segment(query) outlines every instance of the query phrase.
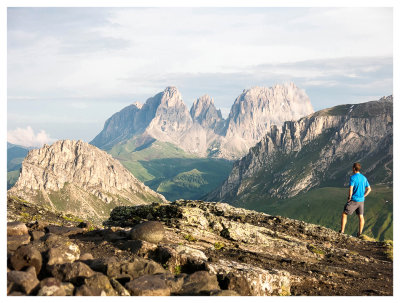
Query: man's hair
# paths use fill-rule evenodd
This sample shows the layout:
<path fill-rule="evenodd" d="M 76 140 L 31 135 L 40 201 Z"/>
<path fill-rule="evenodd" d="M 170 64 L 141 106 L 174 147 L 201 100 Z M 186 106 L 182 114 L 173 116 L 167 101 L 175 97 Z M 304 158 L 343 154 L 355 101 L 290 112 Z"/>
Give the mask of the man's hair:
<path fill-rule="evenodd" d="M 357 162 L 353 164 L 353 169 L 358 172 L 361 170 L 361 164 Z"/>

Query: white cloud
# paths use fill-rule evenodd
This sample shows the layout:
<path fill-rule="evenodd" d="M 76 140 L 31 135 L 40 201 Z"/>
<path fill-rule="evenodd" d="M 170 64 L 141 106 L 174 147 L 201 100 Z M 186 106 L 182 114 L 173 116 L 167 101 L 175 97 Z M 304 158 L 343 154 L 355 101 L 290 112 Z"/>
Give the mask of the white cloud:
<path fill-rule="evenodd" d="M 31 126 L 27 126 L 26 130 L 23 128 L 19 128 L 7 132 L 7 141 L 11 143 L 28 147 L 41 147 L 45 144 L 53 143 L 56 139 L 52 139 L 44 130 L 40 130 L 36 135 Z"/>

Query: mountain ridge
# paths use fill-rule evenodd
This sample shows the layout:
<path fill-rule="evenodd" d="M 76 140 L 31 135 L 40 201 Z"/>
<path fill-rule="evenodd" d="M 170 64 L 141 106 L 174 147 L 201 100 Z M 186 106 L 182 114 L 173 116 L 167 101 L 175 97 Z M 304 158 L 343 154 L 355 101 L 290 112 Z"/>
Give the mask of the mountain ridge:
<path fill-rule="evenodd" d="M 390 182 L 392 178 L 392 166 L 393 150 L 393 100 L 390 96 L 379 100 L 358 104 L 342 105 L 319 111 L 295 121 L 285 122 L 282 127 L 272 126 L 265 137 L 242 158 L 235 162 L 231 174 L 221 187 L 208 196 L 208 200 L 229 201 L 245 200 L 246 193 L 250 193 L 250 188 L 257 187 L 261 197 L 289 198 L 315 187 L 324 185 L 334 181 L 336 185 L 342 186 L 346 184 L 352 162 L 361 161 L 367 162 L 363 171 L 370 174 L 370 183 L 381 182 Z M 379 176 L 385 172 L 385 176 Z"/>
<path fill-rule="evenodd" d="M 127 205 L 144 204 L 156 201 L 166 202 L 165 198 L 138 181 L 132 174 L 110 155 L 89 144 L 82 141 L 66 140 L 60 140 L 50 146 L 44 145 L 41 149 L 31 150 L 22 163 L 21 173 L 17 182 L 8 192 L 10 196 L 18 196 L 49 207 L 56 210 L 65 210 L 76 215 L 84 214 L 94 220 L 104 219 L 113 207 L 121 205 Z"/>
<path fill-rule="evenodd" d="M 90 143 L 106 151 L 116 144 L 129 139 L 136 135 L 149 136 L 160 141 L 169 142 L 181 147 L 186 151 L 202 157 L 212 157 L 230 159 L 237 159 L 246 153 L 262 136 L 267 128 L 272 124 L 280 124 L 287 120 L 296 119 L 302 116 L 313 112 L 310 100 L 303 90 L 298 88 L 292 83 L 286 83 L 282 85 L 276 85 L 270 88 L 260 87 L 253 87 L 245 91 L 235 100 L 227 120 L 223 119 L 221 111 L 216 109 L 212 98 L 206 94 L 195 101 L 189 111 L 182 99 L 181 95 L 176 87 L 168 87 L 162 92 L 148 99 L 141 108 L 131 105 L 114 114 L 106 121 L 103 130 Z"/>

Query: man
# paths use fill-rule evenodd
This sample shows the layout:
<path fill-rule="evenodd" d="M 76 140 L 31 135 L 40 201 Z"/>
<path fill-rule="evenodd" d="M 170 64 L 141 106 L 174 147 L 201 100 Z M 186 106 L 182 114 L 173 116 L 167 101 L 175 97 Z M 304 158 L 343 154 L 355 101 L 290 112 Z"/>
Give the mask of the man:
<path fill-rule="evenodd" d="M 347 221 L 347 216 L 352 214 L 355 210 L 359 218 L 359 231 L 357 235 L 359 237 L 362 233 L 365 221 L 363 216 L 364 210 L 364 201 L 366 196 L 371 192 L 371 188 L 368 181 L 366 177 L 360 173 L 361 167 L 361 163 L 354 163 L 352 168 L 353 174 L 350 178 L 349 187 L 349 192 L 348 199 L 343 211 L 341 221 L 341 228 L 340 233 L 344 233 L 345 228 Z"/>

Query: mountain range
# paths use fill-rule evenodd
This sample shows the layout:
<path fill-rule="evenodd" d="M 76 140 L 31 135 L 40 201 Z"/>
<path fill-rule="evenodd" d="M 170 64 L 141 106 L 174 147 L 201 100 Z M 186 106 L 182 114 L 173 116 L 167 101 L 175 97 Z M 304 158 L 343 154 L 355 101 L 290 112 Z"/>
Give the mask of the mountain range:
<path fill-rule="evenodd" d="M 292 82 L 281 85 L 276 85 L 270 88 L 256 87 L 246 90 L 236 98 L 227 119 L 223 119 L 221 111 L 216 109 L 213 99 L 206 94 L 195 101 L 189 111 L 184 102 L 180 93 L 176 87 L 168 87 L 163 91 L 148 99 L 144 105 L 137 103 L 131 105 L 114 114 L 106 121 L 103 129 L 90 143 L 107 151 L 117 144 L 133 138 L 138 142 L 136 149 L 140 149 L 156 140 L 173 144 L 192 154 L 203 157 L 211 157 L 229 159 L 236 159 L 242 156 L 265 135 L 265 131 L 272 125 L 280 126 L 283 122 L 300 118 L 313 112 L 310 100 L 303 90 L 298 88 Z"/>

